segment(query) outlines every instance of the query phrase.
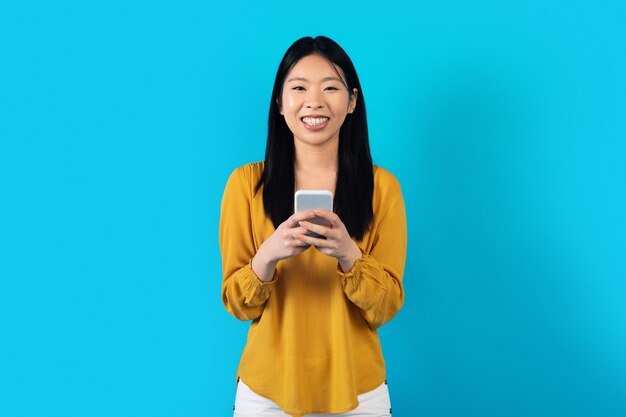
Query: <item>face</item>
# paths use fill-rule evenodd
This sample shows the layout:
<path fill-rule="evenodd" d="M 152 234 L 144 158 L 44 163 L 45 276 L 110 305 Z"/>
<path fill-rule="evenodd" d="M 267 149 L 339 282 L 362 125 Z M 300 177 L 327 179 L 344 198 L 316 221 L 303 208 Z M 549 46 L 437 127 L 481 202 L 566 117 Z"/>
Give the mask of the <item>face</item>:
<path fill-rule="evenodd" d="M 357 92 L 355 88 L 351 97 L 345 83 L 345 76 L 341 69 L 320 55 L 310 55 L 303 58 L 295 64 L 285 78 L 281 100 L 279 104 L 280 112 L 284 117 L 289 128 L 294 135 L 294 140 L 301 143 L 316 146 L 326 145 L 334 141 L 338 142 L 340 129 L 347 115 L 353 112 L 356 104 Z"/>

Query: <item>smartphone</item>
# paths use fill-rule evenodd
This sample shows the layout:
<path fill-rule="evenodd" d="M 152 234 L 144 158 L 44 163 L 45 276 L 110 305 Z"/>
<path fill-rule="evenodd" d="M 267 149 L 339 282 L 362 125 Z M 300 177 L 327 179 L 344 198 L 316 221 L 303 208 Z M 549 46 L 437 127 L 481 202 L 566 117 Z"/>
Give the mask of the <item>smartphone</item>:
<path fill-rule="evenodd" d="M 294 209 L 297 214 L 297 212 L 308 211 L 318 209 L 323 209 L 332 212 L 333 210 L 333 194 L 327 190 L 297 190 L 294 196 Z M 308 220 L 312 223 L 330 227 L 330 223 L 325 219 L 317 216 L 310 220 Z M 317 237 L 322 237 L 324 236 L 312 232 L 307 234 L 308 236 Z"/>

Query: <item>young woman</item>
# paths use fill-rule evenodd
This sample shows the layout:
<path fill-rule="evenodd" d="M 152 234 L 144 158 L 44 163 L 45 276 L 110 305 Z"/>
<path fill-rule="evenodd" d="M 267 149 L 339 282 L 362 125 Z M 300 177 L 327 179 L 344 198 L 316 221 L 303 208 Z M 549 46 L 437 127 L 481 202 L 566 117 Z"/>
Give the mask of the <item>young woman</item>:
<path fill-rule="evenodd" d="M 248 164 L 235 169 L 227 182 L 222 200 L 219 236 L 223 265 L 222 300 L 227 310 L 238 319 L 252 321 L 238 370 L 235 416 L 301 416 L 313 414 L 348 416 L 390 416 L 391 410 L 385 366 L 377 329 L 396 315 L 404 301 L 402 279 L 405 263 L 407 239 L 405 208 L 399 183 L 391 173 L 381 167 L 373 166 L 369 148 L 364 96 L 353 64 L 343 49 L 328 37 L 300 38 L 286 52 L 278 68 L 271 99 L 265 161 Z M 319 210 L 294 214 L 294 193 L 298 190 L 330 190 L 333 194 L 334 212 Z M 325 219 L 331 226 L 319 226 L 310 221 L 317 216 Z M 323 236 L 312 238 L 311 231 Z"/>

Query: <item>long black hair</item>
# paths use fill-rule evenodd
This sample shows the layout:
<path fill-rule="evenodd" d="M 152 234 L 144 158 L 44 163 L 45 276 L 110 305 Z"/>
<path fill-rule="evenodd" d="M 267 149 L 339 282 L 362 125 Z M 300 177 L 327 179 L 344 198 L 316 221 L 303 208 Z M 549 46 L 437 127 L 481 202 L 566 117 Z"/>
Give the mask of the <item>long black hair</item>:
<path fill-rule="evenodd" d="M 290 70 L 300 59 L 313 54 L 321 55 L 343 70 L 350 98 L 353 94 L 353 88 L 357 89 L 358 97 L 354 111 L 348 114 L 340 129 L 338 149 L 338 171 L 333 205 L 334 211 L 341 219 L 350 235 L 360 241 L 369 228 L 373 217 L 372 201 L 374 184 L 373 167 L 369 144 L 364 96 L 354 65 L 344 50 L 335 42 L 327 37 L 319 36 L 314 38 L 305 36 L 295 42 L 289 47 L 281 61 L 277 71 L 271 98 L 268 122 L 268 132 L 264 168 L 263 172 L 256 186 L 256 192 L 263 186 L 263 195 L 264 209 L 276 228 L 293 213 L 295 180 L 294 167 L 295 148 L 293 135 L 280 112 L 279 106 L 285 78 Z"/>

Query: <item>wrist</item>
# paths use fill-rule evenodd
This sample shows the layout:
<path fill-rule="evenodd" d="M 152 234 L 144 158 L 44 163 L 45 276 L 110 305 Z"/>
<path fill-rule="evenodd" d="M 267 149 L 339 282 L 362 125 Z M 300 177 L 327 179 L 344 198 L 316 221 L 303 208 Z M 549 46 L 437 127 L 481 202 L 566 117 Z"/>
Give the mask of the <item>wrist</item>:
<path fill-rule="evenodd" d="M 351 270 L 355 262 L 362 257 L 362 252 L 360 248 L 353 241 L 353 247 L 349 252 L 347 256 L 338 259 L 340 266 L 343 272 L 347 272 Z"/>
<path fill-rule="evenodd" d="M 255 256 L 256 259 L 258 256 L 258 261 L 264 265 L 269 266 L 274 266 L 278 263 L 279 259 L 274 259 L 268 252 L 267 247 L 265 244 L 261 244 L 261 245 Z"/>
<path fill-rule="evenodd" d="M 268 282 L 272 280 L 277 262 L 268 257 L 264 250 L 262 245 L 253 258 L 251 264 L 253 270 L 259 279 L 263 282 Z"/>

